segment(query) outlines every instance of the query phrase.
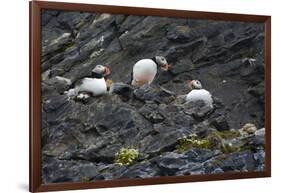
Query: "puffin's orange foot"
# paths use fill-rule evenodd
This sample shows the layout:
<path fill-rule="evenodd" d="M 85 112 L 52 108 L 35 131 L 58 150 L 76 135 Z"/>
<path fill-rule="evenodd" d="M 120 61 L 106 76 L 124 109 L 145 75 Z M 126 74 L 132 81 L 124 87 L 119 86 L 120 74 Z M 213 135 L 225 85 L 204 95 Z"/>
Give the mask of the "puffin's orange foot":
<path fill-rule="evenodd" d="M 111 87 L 113 83 L 114 82 L 110 79 L 107 79 L 106 81 L 107 89 L 109 90 Z"/>

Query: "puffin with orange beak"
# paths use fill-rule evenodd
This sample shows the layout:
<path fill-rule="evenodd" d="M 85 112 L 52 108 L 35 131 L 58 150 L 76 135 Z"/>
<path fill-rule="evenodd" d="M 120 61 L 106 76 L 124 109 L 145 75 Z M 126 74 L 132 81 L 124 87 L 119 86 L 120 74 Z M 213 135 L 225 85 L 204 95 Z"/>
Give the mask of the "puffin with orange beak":
<path fill-rule="evenodd" d="M 165 57 L 161 56 L 156 56 L 150 59 L 142 59 L 140 60 L 134 65 L 132 73 L 132 79 L 131 84 L 135 86 L 141 86 L 145 84 L 151 84 L 153 81 L 157 73 L 158 68 L 162 70 L 163 71 L 167 71 L 170 69 L 171 65 L 169 65 Z"/>
<path fill-rule="evenodd" d="M 98 65 L 91 71 L 91 75 L 92 76 L 83 78 L 75 82 L 74 86 L 75 87 L 66 92 L 69 97 L 73 97 L 77 96 L 78 99 L 83 99 L 88 98 L 91 96 L 89 95 L 96 96 L 102 95 L 106 93 L 107 93 L 107 83 L 105 79 L 110 73 L 110 69 L 107 67 L 102 65 Z"/>
<path fill-rule="evenodd" d="M 206 90 L 202 88 L 202 85 L 200 81 L 198 80 L 188 80 L 187 83 L 188 88 L 192 90 L 185 96 L 185 101 L 187 102 L 194 101 L 198 101 L 200 100 L 205 102 L 205 104 L 210 105 L 212 108 L 213 106 L 213 98 L 209 91 Z"/>

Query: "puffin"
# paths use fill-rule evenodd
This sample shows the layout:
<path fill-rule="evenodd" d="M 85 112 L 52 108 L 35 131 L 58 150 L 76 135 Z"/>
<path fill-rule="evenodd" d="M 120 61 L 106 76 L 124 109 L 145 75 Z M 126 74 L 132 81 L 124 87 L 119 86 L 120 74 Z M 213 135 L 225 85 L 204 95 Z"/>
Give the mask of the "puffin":
<path fill-rule="evenodd" d="M 97 65 L 91 72 L 91 76 L 80 79 L 73 84 L 74 88 L 71 89 L 67 91 L 67 96 L 70 97 L 75 97 L 75 96 L 79 99 L 86 99 L 90 97 L 91 96 L 99 96 L 104 94 L 107 93 L 107 83 L 105 79 L 110 73 L 110 69 L 108 67 L 101 65 Z"/>
<path fill-rule="evenodd" d="M 188 87 L 192 90 L 185 96 L 185 101 L 188 102 L 193 101 L 197 101 L 201 100 L 205 102 L 205 104 L 210 105 L 212 108 L 213 106 L 213 98 L 209 91 L 206 90 L 202 88 L 202 85 L 200 81 L 198 80 L 188 80 L 187 83 Z"/>
<path fill-rule="evenodd" d="M 142 59 L 138 61 L 138 62 L 134 64 L 132 74 L 132 79 L 131 84 L 134 86 L 141 86 L 145 84 L 151 84 L 155 77 L 156 76 L 158 67 L 162 70 L 164 71 L 168 71 L 170 67 L 165 57 L 161 56 L 156 56 L 150 59 Z"/>

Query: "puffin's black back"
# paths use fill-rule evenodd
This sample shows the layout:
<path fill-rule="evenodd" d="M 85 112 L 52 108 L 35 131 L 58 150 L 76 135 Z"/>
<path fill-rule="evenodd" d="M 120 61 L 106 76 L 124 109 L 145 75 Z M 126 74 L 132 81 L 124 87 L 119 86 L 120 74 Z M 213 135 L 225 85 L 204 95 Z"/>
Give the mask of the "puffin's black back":
<path fill-rule="evenodd" d="M 152 60 L 156 63 L 156 64 L 158 68 L 158 63 L 156 61 L 156 57 L 151 57 L 153 58 L 149 58 Z"/>
<path fill-rule="evenodd" d="M 99 79 L 105 77 L 101 74 L 99 74 L 95 72 L 91 72 L 91 78 L 95 78 Z"/>
<path fill-rule="evenodd" d="M 70 86 L 70 88 L 75 88 L 73 87 L 78 86 L 82 84 L 83 83 L 83 79 L 86 78 L 97 78 L 97 79 L 101 78 L 105 78 L 102 74 L 94 73 L 96 72 L 91 72 L 91 74 L 88 74 L 80 77 L 74 81 L 73 82 Z"/>

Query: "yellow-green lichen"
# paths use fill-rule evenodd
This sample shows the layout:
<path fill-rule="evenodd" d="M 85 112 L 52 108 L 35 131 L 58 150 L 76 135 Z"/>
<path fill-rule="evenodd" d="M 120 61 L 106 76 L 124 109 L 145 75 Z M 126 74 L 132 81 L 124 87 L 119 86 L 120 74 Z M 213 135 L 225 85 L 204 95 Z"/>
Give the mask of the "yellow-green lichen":
<path fill-rule="evenodd" d="M 240 151 L 240 146 L 238 145 L 233 144 L 229 142 L 227 142 L 227 139 L 232 139 L 240 136 L 240 134 L 236 131 L 220 131 L 222 132 L 214 131 L 216 132 L 212 132 L 208 135 L 207 139 L 209 142 L 209 149 L 213 149 L 212 150 L 216 149 L 220 150 L 225 153 L 230 153 Z"/>
<path fill-rule="evenodd" d="M 191 69 L 194 70 L 196 68 L 196 64 L 192 63 L 191 65 Z"/>
<path fill-rule="evenodd" d="M 228 141 L 232 139 L 236 138 L 240 136 L 240 132 L 233 130 L 229 130 L 231 131 L 214 131 L 210 133 L 206 137 L 201 139 L 194 135 L 178 139 L 176 146 L 176 150 L 180 152 L 186 151 L 192 148 L 204 148 L 214 150 L 220 150 L 225 153 L 230 153 L 234 152 L 241 151 L 241 147 L 238 145 L 227 142 Z"/>
<path fill-rule="evenodd" d="M 131 148 L 121 148 L 115 155 L 115 163 L 120 164 L 118 165 L 123 165 L 127 166 L 131 165 L 136 161 L 139 156 L 139 151 L 137 149 Z"/>
<path fill-rule="evenodd" d="M 223 139 L 220 135 L 219 132 L 212 132 L 205 138 L 207 139 L 209 143 L 209 147 L 208 148 L 213 150 L 218 149 L 223 149 Z"/>
<path fill-rule="evenodd" d="M 209 147 L 209 143 L 208 140 L 204 139 L 197 139 L 196 135 L 191 137 L 184 137 L 179 139 L 177 144 L 176 147 L 177 151 L 181 152 L 189 150 L 191 148 L 207 148 Z"/>
<path fill-rule="evenodd" d="M 241 151 L 241 150 L 240 146 L 231 144 L 232 143 L 224 143 L 223 145 L 222 152 L 225 153 L 230 153 L 237 152 Z"/>
<path fill-rule="evenodd" d="M 235 130 L 230 130 L 226 131 L 217 132 L 219 131 L 214 132 L 217 133 L 221 138 L 226 139 L 232 139 L 238 137 L 242 136 L 241 135 L 239 131 Z"/>

